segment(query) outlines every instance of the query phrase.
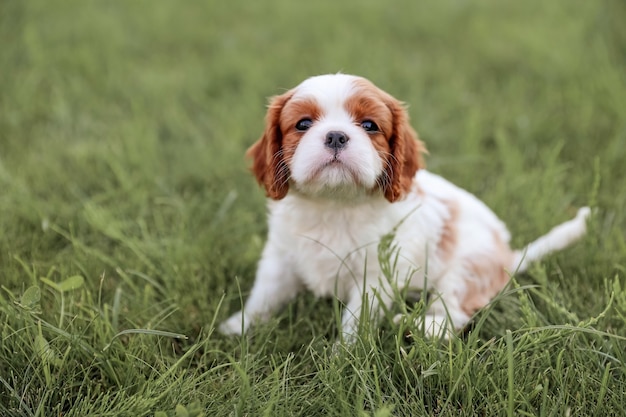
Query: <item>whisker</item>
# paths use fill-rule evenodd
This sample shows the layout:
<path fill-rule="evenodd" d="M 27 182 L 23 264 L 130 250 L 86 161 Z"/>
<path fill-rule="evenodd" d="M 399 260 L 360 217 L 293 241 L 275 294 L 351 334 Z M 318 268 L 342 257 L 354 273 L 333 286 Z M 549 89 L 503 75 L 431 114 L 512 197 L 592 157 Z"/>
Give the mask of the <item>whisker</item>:
<path fill-rule="evenodd" d="M 379 155 L 384 162 L 384 167 L 386 168 L 376 181 L 381 189 L 385 189 L 391 185 L 391 178 L 390 173 L 393 174 L 393 167 L 392 160 L 398 161 L 396 157 L 392 153 L 382 151 L 378 151 Z"/>
<path fill-rule="evenodd" d="M 285 148 L 283 147 L 273 154 L 272 158 L 272 162 L 278 164 L 278 171 L 272 183 L 272 186 L 279 188 L 283 187 L 287 184 L 291 177 L 290 172 L 288 165 L 291 161 L 291 159 L 287 160 L 284 159 L 284 153 Z M 291 151 L 291 147 L 287 149 Z"/>

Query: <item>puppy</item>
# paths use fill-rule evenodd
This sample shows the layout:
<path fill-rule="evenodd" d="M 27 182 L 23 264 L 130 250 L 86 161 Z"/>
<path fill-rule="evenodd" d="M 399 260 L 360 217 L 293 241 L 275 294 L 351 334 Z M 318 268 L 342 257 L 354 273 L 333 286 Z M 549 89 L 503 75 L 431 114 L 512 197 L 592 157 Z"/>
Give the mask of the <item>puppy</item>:
<path fill-rule="evenodd" d="M 272 99 L 267 112 L 265 134 L 247 151 L 253 162 L 252 171 L 269 196 L 269 231 L 252 290 L 243 308 L 220 325 L 223 334 L 242 334 L 253 324 L 267 321 L 275 311 L 306 289 L 318 296 L 335 296 L 345 304 L 342 319 L 343 338 L 354 341 L 364 298 L 370 301 L 373 314 L 381 310 L 379 303 L 391 304 L 395 288 L 421 289 L 435 295 L 422 324 L 428 337 L 447 336 L 465 326 L 475 312 L 486 305 L 508 282 L 511 273 L 525 270 L 529 264 L 552 252 L 566 247 L 584 235 L 589 208 L 582 208 L 574 219 L 560 225 L 522 250 L 512 251 L 509 246 L 510 235 L 506 227 L 487 206 L 474 196 L 425 169 L 422 155 L 426 149 L 410 125 L 408 115 L 402 103 L 364 78 L 342 74 L 332 74 L 309 78 L 293 89 Z M 394 280 L 383 275 L 377 251 L 381 238 L 391 233 L 396 250 Z"/>

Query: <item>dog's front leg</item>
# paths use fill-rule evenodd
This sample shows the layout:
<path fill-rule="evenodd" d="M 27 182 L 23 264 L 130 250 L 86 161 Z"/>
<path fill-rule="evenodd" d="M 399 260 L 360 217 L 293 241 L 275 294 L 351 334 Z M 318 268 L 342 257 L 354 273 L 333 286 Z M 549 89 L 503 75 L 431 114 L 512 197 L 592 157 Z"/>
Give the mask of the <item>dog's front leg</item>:
<path fill-rule="evenodd" d="M 391 292 L 387 289 L 375 288 L 373 287 L 365 290 L 359 286 L 355 286 L 349 293 L 349 298 L 342 315 L 342 325 L 341 332 L 343 341 L 348 344 L 354 343 L 358 334 L 360 320 L 373 320 L 377 322 L 382 314 L 381 303 L 389 307 L 392 302 Z M 364 303 L 366 303 L 368 310 L 363 312 Z"/>
<path fill-rule="evenodd" d="M 289 261 L 285 255 L 276 250 L 268 244 L 265 249 L 257 270 L 256 278 L 251 293 L 244 306 L 243 310 L 234 314 L 219 326 L 220 333 L 233 335 L 245 333 L 252 324 L 265 322 L 279 309 L 296 296 L 303 286 L 294 273 Z"/>

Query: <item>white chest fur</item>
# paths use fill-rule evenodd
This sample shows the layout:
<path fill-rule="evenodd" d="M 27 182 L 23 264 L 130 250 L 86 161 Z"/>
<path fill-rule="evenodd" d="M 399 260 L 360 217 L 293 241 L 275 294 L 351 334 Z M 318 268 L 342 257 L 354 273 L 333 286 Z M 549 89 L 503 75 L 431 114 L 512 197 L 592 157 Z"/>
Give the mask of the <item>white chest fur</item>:
<path fill-rule="evenodd" d="M 397 234 L 407 235 L 408 231 L 404 223 L 410 223 L 414 238 L 403 238 L 411 248 L 407 248 L 414 256 L 402 257 L 401 269 L 420 269 L 425 258 L 414 254 L 426 254 L 424 236 L 420 236 L 425 230 L 415 230 L 416 223 L 420 222 L 420 202 L 417 196 L 404 202 L 391 204 L 382 198 L 376 199 L 369 198 L 363 202 L 348 202 L 308 200 L 297 196 L 289 196 L 283 200 L 270 203 L 270 233 L 268 244 L 276 247 L 291 264 L 293 271 L 307 288 L 318 296 L 335 295 L 344 301 L 352 288 L 360 287 L 369 280 L 377 280 L 381 279 L 378 255 L 378 247 L 381 237 L 391 232 L 400 225 Z"/>

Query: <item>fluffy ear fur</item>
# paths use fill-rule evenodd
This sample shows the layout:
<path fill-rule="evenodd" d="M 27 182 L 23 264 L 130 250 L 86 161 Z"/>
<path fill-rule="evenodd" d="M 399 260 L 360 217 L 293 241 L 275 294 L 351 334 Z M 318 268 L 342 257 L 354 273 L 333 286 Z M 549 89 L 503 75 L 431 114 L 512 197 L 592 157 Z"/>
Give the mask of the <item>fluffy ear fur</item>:
<path fill-rule="evenodd" d="M 271 98 L 266 117 L 266 124 L 264 133 L 260 139 L 248 149 L 246 155 L 251 158 L 253 162 L 251 169 L 259 184 L 265 188 L 267 196 L 273 199 L 278 200 L 284 198 L 287 193 L 289 186 L 288 182 L 289 176 L 289 170 L 283 158 L 282 143 L 282 134 L 280 126 L 280 117 L 283 107 L 293 94 L 291 91 L 287 93 Z"/>
<path fill-rule="evenodd" d="M 418 169 L 424 168 L 425 166 L 422 154 L 427 152 L 425 146 L 418 138 L 417 134 L 410 125 L 408 114 L 403 104 L 394 98 L 389 96 L 386 103 L 393 116 L 393 130 L 389 142 L 391 156 L 388 162 L 386 171 L 387 181 L 384 182 L 385 188 L 383 189 L 385 197 L 388 201 L 393 202 L 401 198 L 410 190 L 413 179 Z"/>

